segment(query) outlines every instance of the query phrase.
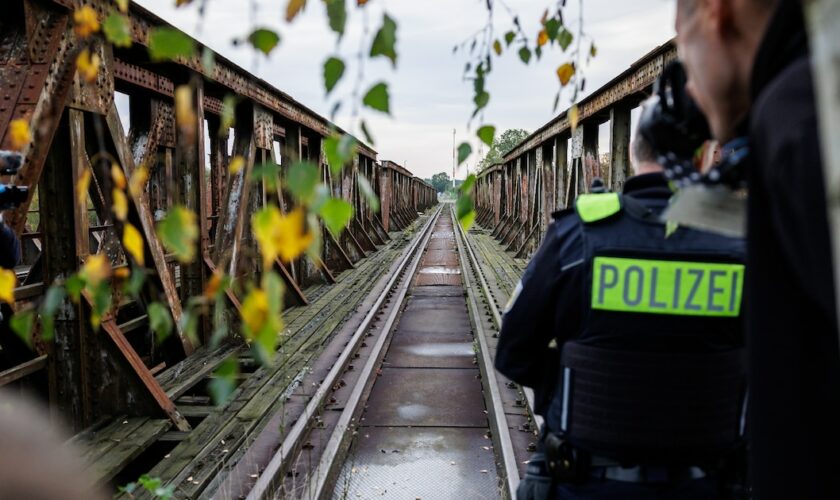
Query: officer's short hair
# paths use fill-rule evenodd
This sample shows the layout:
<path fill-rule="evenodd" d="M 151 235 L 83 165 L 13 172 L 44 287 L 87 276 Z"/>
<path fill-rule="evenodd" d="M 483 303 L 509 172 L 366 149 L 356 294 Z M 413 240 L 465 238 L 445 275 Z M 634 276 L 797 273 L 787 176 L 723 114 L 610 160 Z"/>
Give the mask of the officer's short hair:
<path fill-rule="evenodd" d="M 631 145 L 631 155 L 634 166 L 644 163 L 658 163 L 658 157 L 649 141 L 644 138 L 637 130 Z"/>
<path fill-rule="evenodd" d="M 685 16 L 693 14 L 697 7 L 698 0 L 679 0 L 677 3 L 678 9 L 681 14 Z M 752 3 L 760 7 L 769 8 L 775 7 L 779 0 L 751 0 Z"/>

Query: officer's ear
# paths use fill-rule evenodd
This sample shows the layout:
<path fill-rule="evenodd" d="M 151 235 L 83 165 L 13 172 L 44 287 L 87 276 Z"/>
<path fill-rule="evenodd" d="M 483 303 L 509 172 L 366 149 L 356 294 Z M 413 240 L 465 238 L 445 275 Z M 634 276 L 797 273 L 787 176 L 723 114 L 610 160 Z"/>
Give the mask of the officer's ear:
<path fill-rule="evenodd" d="M 703 18 L 704 23 L 708 29 L 712 30 L 716 36 L 722 39 L 726 39 L 730 38 L 738 32 L 735 11 L 736 9 L 735 2 L 748 2 L 752 0 L 698 0 L 700 7 L 699 13 Z"/>

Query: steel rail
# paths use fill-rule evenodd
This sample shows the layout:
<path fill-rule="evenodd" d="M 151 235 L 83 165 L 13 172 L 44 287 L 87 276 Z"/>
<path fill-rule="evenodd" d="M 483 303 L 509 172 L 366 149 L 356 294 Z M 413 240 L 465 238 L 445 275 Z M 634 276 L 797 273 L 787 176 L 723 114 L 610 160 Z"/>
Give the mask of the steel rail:
<path fill-rule="evenodd" d="M 470 258 L 475 264 L 476 275 L 477 274 L 488 305 L 489 305 L 497 329 L 501 330 L 502 317 L 496 305 L 490 292 L 490 288 L 485 279 L 481 268 L 470 244 L 466 237 L 466 233 L 463 233 L 466 248 Z M 531 415 L 538 429 L 542 427 L 543 423 L 543 418 L 534 412 L 534 394 L 531 388 L 519 386 L 525 396 Z"/>
<path fill-rule="evenodd" d="M 284 465 L 298 448 L 298 443 L 305 435 L 311 425 L 311 420 L 323 406 L 325 400 L 334 385 L 346 368 L 352 354 L 356 351 L 369 327 L 406 267 L 415 255 L 419 244 L 428 240 L 433 224 L 441 212 L 440 206 L 426 223 L 411 245 L 404 253 L 397 268 L 377 299 L 354 333 L 347 345 L 328 374 L 321 383 L 301 415 L 292 427 L 277 452 L 260 475 L 247 497 L 248 500 L 258 500 L 269 497 Z"/>
<path fill-rule="evenodd" d="M 394 325 L 401 311 L 404 300 L 425 249 L 433 233 L 432 229 L 442 210 L 442 205 L 429 220 L 428 230 L 422 234 L 422 244 L 419 251 L 414 253 L 410 266 L 398 288 L 387 318 L 360 374 L 358 382 L 354 387 L 330 437 L 317 465 L 308 479 L 308 484 L 301 498 L 318 499 L 325 497 L 326 490 L 331 484 L 331 480 L 339 453 L 349 436 L 348 435 L 352 421 L 360 414 L 363 396 L 373 383 L 375 373 Z"/>
<path fill-rule="evenodd" d="M 478 293 L 484 294 L 487 302 L 492 303 L 492 299 L 486 294 L 485 290 L 477 290 L 472 278 L 469 267 L 477 274 L 480 268 L 478 263 L 474 256 L 464 250 L 466 244 L 466 235 L 455 217 L 454 212 L 450 211 L 456 235 L 456 241 L 459 253 L 462 257 L 460 261 L 464 283 L 469 303 L 469 308 L 473 321 L 480 352 L 479 363 L 486 391 L 489 395 L 489 402 L 492 409 L 488 413 L 504 467 L 506 485 L 509 499 L 515 499 L 520 477 L 517 462 L 500 392 L 498 380 L 491 356 L 481 313 L 477 298 Z"/>

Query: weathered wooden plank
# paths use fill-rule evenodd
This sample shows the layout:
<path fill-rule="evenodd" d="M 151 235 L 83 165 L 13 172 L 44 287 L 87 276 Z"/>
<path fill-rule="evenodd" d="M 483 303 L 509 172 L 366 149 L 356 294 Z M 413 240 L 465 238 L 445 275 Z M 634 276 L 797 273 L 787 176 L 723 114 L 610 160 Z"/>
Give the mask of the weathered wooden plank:
<path fill-rule="evenodd" d="M 47 355 L 41 355 L 41 356 L 25 362 L 12 368 L 0 372 L 0 387 L 11 383 L 43 369 L 47 366 Z"/>
<path fill-rule="evenodd" d="M 236 351 L 242 348 L 241 344 L 226 343 L 214 349 L 204 346 L 200 347 L 194 354 L 166 370 L 157 376 L 158 382 L 170 398 L 175 400 L 185 393 L 204 378 L 226 359 Z"/>
<path fill-rule="evenodd" d="M 91 472 L 94 480 L 101 482 L 109 481 L 160 437 L 173 425 L 171 421 L 164 419 L 151 420 L 147 419 L 128 436 L 113 447 L 96 461 Z"/>
<path fill-rule="evenodd" d="M 92 467 L 110 451 L 116 446 L 131 436 L 141 425 L 149 420 L 148 417 L 129 417 L 122 415 L 112 420 L 111 424 L 89 434 L 86 439 L 76 441 L 76 445 L 84 450 L 82 454 L 82 459 Z"/>

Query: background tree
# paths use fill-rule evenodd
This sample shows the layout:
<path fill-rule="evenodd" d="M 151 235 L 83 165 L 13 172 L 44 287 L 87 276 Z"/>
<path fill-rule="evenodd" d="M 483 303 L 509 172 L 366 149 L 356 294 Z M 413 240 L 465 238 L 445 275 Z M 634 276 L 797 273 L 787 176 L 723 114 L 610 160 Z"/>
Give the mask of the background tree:
<path fill-rule="evenodd" d="M 478 168 L 479 173 L 489 166 L 502 161 L 505 155 L 509 152 L 528 136 L 529 132 L 523 129 L 508 129 L 494 139 L 493 143 L 485 156 L 479 163 Z"/>
<path fill-rule="evenodd" d="M 438 193 L 442 193 L 447 191 L 451 186 L 451 180 L 446 172 L 442 172 L 433 175 L 429 181 Z"/>

